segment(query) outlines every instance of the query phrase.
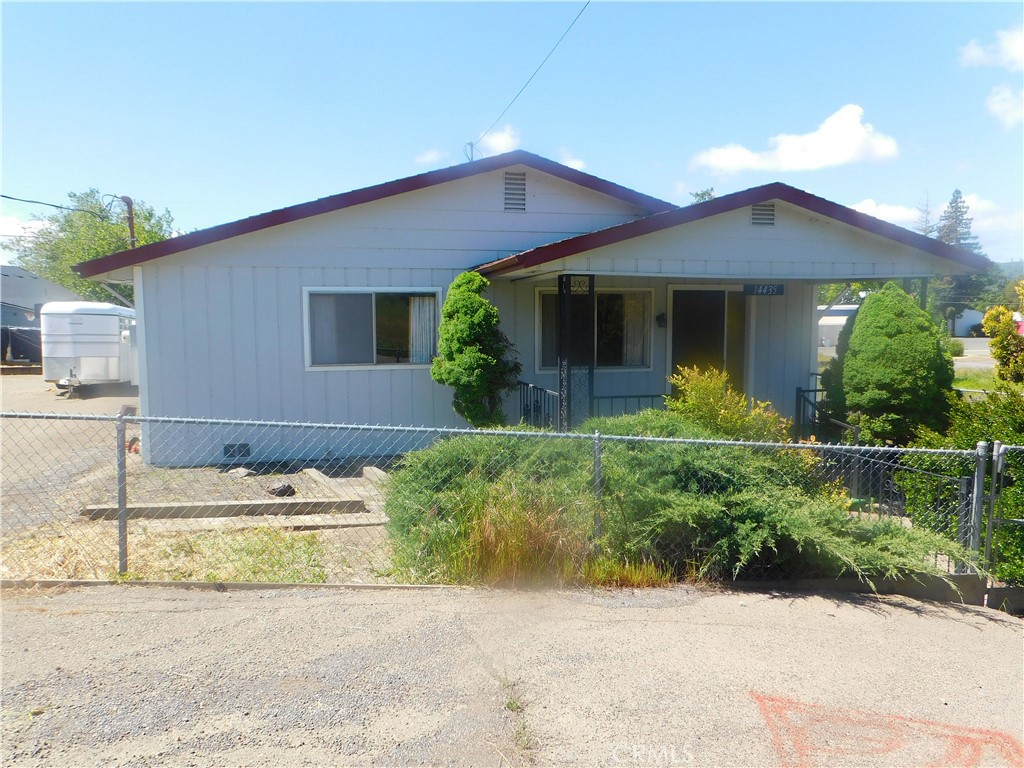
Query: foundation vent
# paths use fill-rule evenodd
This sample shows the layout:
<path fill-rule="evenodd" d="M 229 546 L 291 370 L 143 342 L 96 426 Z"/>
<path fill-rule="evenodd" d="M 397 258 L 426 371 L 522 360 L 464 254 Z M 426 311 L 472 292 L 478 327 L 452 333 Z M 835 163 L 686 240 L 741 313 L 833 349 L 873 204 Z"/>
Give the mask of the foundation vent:
<path fill-rule="evenodd" d="M 504 209 L 507 211 L 526 211 L 526 172 L 505 172 L 504 177 Z"/>
<path fill-rule="evenodd" d="M 751 206 L 751 226 L 774 227 L 775 223 L 775 203 L 763 203 L 761 204 L 755 204 Z"/>

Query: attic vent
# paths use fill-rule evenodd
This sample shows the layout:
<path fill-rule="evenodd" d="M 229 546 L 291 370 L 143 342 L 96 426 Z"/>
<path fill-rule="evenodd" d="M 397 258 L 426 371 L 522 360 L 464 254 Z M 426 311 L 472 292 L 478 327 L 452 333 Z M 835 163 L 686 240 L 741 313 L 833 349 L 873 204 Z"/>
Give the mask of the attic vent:
<path fill-rule="evenodd" d="M 504 177 L 504 209 L 507 211 L 526 211 L 526 172 L 505 172 Z"/>
<path fill-rule="evenodd" d="M 773 227 L 775 224 L 775 203 L 763 203 L 761 204 L 755 204 L 751 206 L 751 226 L 760 226 Z"/>

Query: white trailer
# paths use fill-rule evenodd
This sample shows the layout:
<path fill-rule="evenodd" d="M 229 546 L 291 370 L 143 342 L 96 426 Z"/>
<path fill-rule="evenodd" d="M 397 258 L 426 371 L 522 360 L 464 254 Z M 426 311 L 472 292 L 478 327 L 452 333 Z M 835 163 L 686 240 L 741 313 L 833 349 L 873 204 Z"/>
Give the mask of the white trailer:
<path fill-rule="evenodd" d="M 111 304 L 94 302 L 49 302 L 40 309 L 43 374 L 44 381 L 56 383 L 57 387 L 70 389 L 84 385 L 107 383 L 137 383 L 137 350 L 135 342 L 135 309 Z"/>

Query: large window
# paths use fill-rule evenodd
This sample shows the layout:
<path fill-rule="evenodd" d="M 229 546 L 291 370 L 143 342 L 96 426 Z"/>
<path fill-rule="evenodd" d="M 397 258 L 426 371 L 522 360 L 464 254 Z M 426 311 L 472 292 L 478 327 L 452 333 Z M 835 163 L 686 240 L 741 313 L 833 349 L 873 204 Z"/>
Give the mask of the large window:
<path fill-rule="evenodd" d="M 574 319 L 573 328 L 574 337 L 580 332 L 593 334 L 596 366 L 606 368 L 646 368 L 650 366 L 651 293 L 647 291 L 597 291 L 593 318 L 583 317 Z M 539 293 L 540 317 L 540 369 L 557 368 L 559 325 L 558 298 L 556 293 L 546 291 Z"/>
<path fill-rule="evenodd" d="M 429 364 L 435 355 L 438 294 L 397 291 L 342 291 L 323 289 L 307 289 L 308 360 L 311 366 L 395 364 Z"/>

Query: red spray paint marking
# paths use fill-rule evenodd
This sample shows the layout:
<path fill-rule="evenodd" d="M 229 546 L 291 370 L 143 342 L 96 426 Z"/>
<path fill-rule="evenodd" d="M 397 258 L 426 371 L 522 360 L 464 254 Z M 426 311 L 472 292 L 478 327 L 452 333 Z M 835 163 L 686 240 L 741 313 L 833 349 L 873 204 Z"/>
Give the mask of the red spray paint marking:
<path fill-rule="evenodd" d="M 860 765 L 925 765 L 937 768 L 972 768 L 983 765 L 1024 768 L 1024 747 L 1016 738 L 1001 732 L 969 728 L 932 721 L 817 705 L 750 692 L 766 721 L 783 768 L 808 768 L 841 764 Z"/>

